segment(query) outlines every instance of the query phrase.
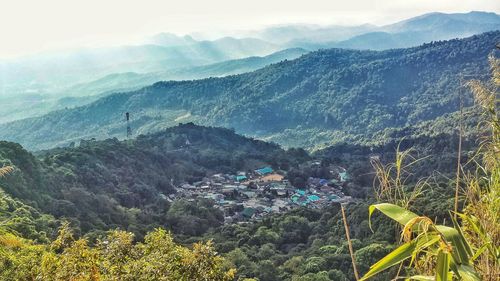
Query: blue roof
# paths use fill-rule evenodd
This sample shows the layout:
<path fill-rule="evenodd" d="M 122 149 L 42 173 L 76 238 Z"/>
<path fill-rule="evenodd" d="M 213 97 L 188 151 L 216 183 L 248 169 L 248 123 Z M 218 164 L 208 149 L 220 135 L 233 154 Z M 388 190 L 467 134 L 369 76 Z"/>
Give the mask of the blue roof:
<path fill-rule="evenodd" d="M 258 173 L 262 175 L 272 173 L 273 171 L 274 170 L 270 167 L 264 167 L 262 168 L 256 170 L 254 170 Z"/>
<path fill-rule="evenodd" d="M 246 208 L 240 213 L 244 216 L 249 218 L 253 216 L 255 214 L 256 210 L 252 208 Z"/>
<path fill-rule="evenodd" d="M 309 195 L 308 198 L 310 201 L 316 201 L 320 200 L 320 197 L 316 195 Z"/>
<path fill-rule="evenodd" d="M 247 177 L 243 175 L 238 175 L 240 176 L 236 176 L 236 180 L 238 181 L 242 181 L 247 179 Z"/>
<path fill-rule="evenodd" d="M 296 193 L 300 195 L 305 195 L 305 191 L 303 190 L 298 189 L 297 188 Z"/>

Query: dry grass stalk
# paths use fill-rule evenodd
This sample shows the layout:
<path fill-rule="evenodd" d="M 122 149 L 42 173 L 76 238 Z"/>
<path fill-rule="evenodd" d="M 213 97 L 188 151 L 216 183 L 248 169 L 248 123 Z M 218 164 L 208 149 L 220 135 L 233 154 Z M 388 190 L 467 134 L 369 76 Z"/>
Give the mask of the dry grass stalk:
<path fill-rule="evenodd" d="M 356 264 L 354 253 L 351 240 L 350 239 L 350 232 L 345 213 L 345 210 L 343 204 L 341 204 L 341 209 L 343 220 L 344 225 L 346 234 L 347 241 L 352 263 L 354 273 L 356 281 L 357 280 L 359 280 L 359 276 Z"/>

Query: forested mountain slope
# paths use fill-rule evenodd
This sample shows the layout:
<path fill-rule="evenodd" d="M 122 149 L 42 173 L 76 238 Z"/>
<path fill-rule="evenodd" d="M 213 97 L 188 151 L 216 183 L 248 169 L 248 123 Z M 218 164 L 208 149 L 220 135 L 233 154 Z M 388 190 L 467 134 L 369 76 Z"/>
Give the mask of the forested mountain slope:
<path fill-rule="evenodd" d="M 202 127 L 191 124 L 184 124 L 156 133 L 124 141 L 109 139 L 104 141 L 86 140 L 76 147 L 52 149 L 31 154 L 15 143 L 0 142 L 0 166 L 6 164 L 14 166 L 14 172 L 0 179 L 0 220 L 8 222 L 2 226 L 22 236 L 42 242 L 55 237 L 56 219 L 71 221 L 71 226 L 92 243 L 105 235 L 103 231 L 118 228 L 135 233 L 138 241 L 142 240 L 144 234 L 156 227 L 163 227 L 173 231 L 176 239 L 184 244 L 214 239 L 216 249 L 237 271 L 237 277 L 258 277 L 262 280 L 293 280 L 301 275 L 308 280 L 348 280 L 353 275 L 338 204 L 333 204 L 320 210 L 300 208 L 281 214 L 270 214 L 261 220 L 242 224 L 223 224 L 222 212 L 207 200 L 165 200 L 182 181 L 197 181 L 209 173 L 220 172 L 234 173 L 241 170 L 252 169 L 265 163 L 285 171 L 288 179 L 314 177 L 315 170 L 301 164 L 308 162 L 332 163 L 347 168 L 353 180 L 343 187 L 343 192 L 356 198 L 347 208 L 348 217 L 360 272 L 366 272 L 368 266 L 392 249 L 394 241 L 392 225 L 374 216 L 373 234 L 368 225 L 368 204 L 371 200 L 373 177 L 370 157 L 377 154 L 384 163 L 393 161 L 397 146 L 404 150 L 414 147 L 414 157 L 426 157 L 424 161 L 410 167 L 415 179 L 431 175 L 437 168 L 443 173 L 431 179 L 437 183 L 435 187 L 426 191 L 414 206 L 418 210 L 441 219 L 448 215 L 448 210 L 453 203 L 453 181 L 449 178 L 455 167 L 458 136 L 446 134 L 430 136 L 417 135 L 418 129 L 408 128 L 391 132 L 388 143 L 372 146 L 365 146 L 347 143 L 333 146 L 309 156 L 303 149 L 282 150 L 276 145 L 242 137 L 227 129 Z M 463 163 L 468 162 L 471 148 L 477 145 L 473 139 L 465 137 L 462 145 Z M 383 274 L 378 280 L 387 280 Z M 408 137 L 401 141 L 400 134 Z"/>
<path fill-rule="evenodd" d="M 107 75 L 94 80 L 75 84 L 71 83 L 49 93 L 44 93 L 33 91 L 29 94 L 20 94 L 16 96 L 0 96 L 0 104 L 5 105 L 0 108 L 0 124 L 16 120 L 43 115 L 49 112 L 69 107 L 81 106 L 92 102 L 108 94 L 119 92 L 136 90 L 162 80 L 189 80 L 238 74 L 256 70 L 272 63 L 276 63 L 284 60 L 297 58 L 306 53 L 306 49 L 294 48 L 279 51 L 266 56 L 253 56 L 240 59 L 229 60 L 212 64 L 197 66 L 174 66 L 167 63 L 154 72 L 119 72 Z M 30 83 L 25 83 L 24 86 L 29 87 Z"/>
<path fill-rule="evenodd" d="M 23 149 L 20 145 L 4 141 L 0 143 L 0 163 L 15 166 L 15 172 L 0 180 L 0 185 L 6 193 L 46 213 L 70 219 L 84 233 L 120 227 L 141 235 L 156 226 L 166 225 L 168 221 L 171 228 L 176 225 L 168 219 L 169 204 L 165 197 L 175 192 L 174 187 L 186 182 L 199 181 L 208 174 L 217 172 L 235 173 L 240 170 L 253 169 L 265 164 L 276 167 L 294 165 L 308 157 L 304 152 L 294 150 L 286 152 L 276 145 L 242 137 L 227 129 L 201 127 L 191 124 L 185 124 L 152 135 L 140 136 L 135 140 L 119 141 L 115 139 L 82 141 L 78 147 L 51 150 L 40 152 L 35 156 Z M 206 211 L 191 218 L 200 230 L 220 224 L 223 220 L 221 212 L 212 208 L 212 204 L 202 205 L 198 207 Z"/>
<path fill-rule="evenodd" d="M 75 85 L 64 91 L 72 96 L 79 96 L 103 94 L 121 91 L 128 91 L 138 89 L 152 84 L 158 81 L 169 80 L 191 80 L 212 77 L 218 77 L 243 73 L 256 70 L 265 66 L 285 60 L 295 59 L 308 52 L 307 50 L 298 48 L 287 49 L 273 53 L 269 55 L 260 57 L 258 56 L 253 56 L 245 58 L 225 61 L 206 65 L 190 67 L 181 67 L 164 71 L 145 73 L 139 73 L 131 72 L 111 74 L 94 81 Z"/>
<path fill-rule="evenodd" d="M 3 139 L 18 142 L 30 149 L 48 148 L 57 145 L 64 145 L 81 138 L 123 137 L 125 133 L 124 112 L 130 112 L 132 119 L 131 125 L 134 133 L 143 133 L 157 130 L 189 120 L 204 124 L 235 128 L 236 132 L 277 141 L 284 145 L 296 139 L 314 140 L 312 144 L 343 140 L 361 140 L 370 138 L 379 131 L 389 127 L 401 127 L 432 119 L 458 109 L 460 76 L 481 78 L 489 75 L 487 56 L 493 52 L 495 44 L 500 41 L 500 30 L 464 39 L 430 43 L 419 47 L 378 52 L 335 49 L 316 51 L 295 60 L 278 63 L 254 72 L 221 78 L 213 78 L 193 81 L 161 82 L 137 91 L 114 94 L 82 107 L 54 112 L 39 118 L 28 119 L 0 125 L 0 134 Z M 463 96 L 466 107 L 472 102 L 468 94 Z"/>

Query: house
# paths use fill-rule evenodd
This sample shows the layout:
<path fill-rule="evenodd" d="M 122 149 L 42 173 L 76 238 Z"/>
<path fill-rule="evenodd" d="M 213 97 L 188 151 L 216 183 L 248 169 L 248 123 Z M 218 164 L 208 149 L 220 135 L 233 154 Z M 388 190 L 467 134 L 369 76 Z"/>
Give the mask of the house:
<path fill-rule="evenodd" d="M 197 188 L 193 185 L 187 184 L 188 183 L 184 184 L 181 186 L 183 189 L 195 189 Z"/>
<path fill-rule="evenodd" d="M 281 190 L 276 190 L 278 196 L 282 197 L 287 196 L 287 190 L 285 189 L 279 189 Z"/>
<path fill-rule="evenodd" d="M 249 198 L 255 198 L 257 194 L 255 193 L 257 192 L 251 191 L 245 191 L 241 193 L 243 194 Z"/>
<path fill-rule="evenodd" d="M 223 175 L 221 174 L 215 174 L 212 176 L 212 180 L 215 182 L 219 183 L 224 181 L 225 179 Z"/>
<path fill-rule="evenodd" d="M 316 195 L 310 195 L 307 197 L 308 201 L 312 202 L 319 201 L 320 199 L 320 197 Z"/>
<path fill-rule="evenodd" d="M 256 170 L 254 171 L 261 176 L 262 176 L 273 173 L 273 169 L 271 167 L 267 166 Z"/>
<path fill-rule="evenodd" d="M 236 177 L 236 181 L 241 182 L 247 180 L 247 177 L 244 175 L 237 175 Z"/>
<path fill-rule="evenodd" d="M 245 208 L 241 213 L 242 216 L 246 218 L 252 218 L 256 212 L 256 209 L 252 208 Z"/>
<path fill-rule="evenodd" d="M 298 189 L 297 188 L 296 193 L 301 196 L 305 195 L 306 191 L 304 190 Z"/>
<path fill-rule="evenodd" d="M 328 180 L 324 179 L 320 179 L 319 182 L 320 185 L 323 186 L 328 184 Z"/>

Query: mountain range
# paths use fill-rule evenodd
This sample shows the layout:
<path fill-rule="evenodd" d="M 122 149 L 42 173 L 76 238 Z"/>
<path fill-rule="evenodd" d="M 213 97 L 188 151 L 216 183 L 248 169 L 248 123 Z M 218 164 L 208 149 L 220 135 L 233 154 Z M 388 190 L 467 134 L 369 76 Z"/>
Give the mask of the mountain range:
<path fill-rule="evenodd" d="M 500 80 L 499 16 L 493 13 L 475 12 L 463 14 L 434 13 L 383 26 L 372 25 L 346 26 L 286 25 L 251 31 L 241 31 L 210 39 L 208 34 L 177 35 L 165 33 L 155 35 L 136 45 L 39 55 L 0 63 L 0 196 L 0 280 L 249 280 L 272 281 L 299 280 L 359 280 L 388 280 L 416 273 L 425 280 L 469 277 L 474 280 L 495 280 L 497 247 L 483 247 L 498 243 L 497 200 L 499 131 L 495 98 Z M 417 219 L 425 223 L 425 233 L 407 226 Z M 386 217 L 397 221 L 410 231 L 400 236 L 402 228 Z M 418 256 L 418 265 L 405 263 L 412 256 Z M 369 274 L 387 268 L 372 278 Z"/>
<path fill-rule="evenodd" d="M 422 15 L 390 24 L 378 26 L 371 24 L 365 24 L 354 26 L 348 26 L 330 25 L 326 26 L 307 24 L 294 24 L 273 26 L 259 30 L 233 32 L 228 34 L 237 38 L 242 36 L 256 38 L 282 46 L 307 48 L 311 50 L 322 48 L 340 47 L 345 48 L 380 50 L 395 48 L 413 47 L 427 42 L 457 38 L 462 38 L 493 30 L 498 30 L 500 26 L 500 16 L 494 13 L 474 11 L 467 13 L 453 13 L 449 14 L 436 12 Z M 197 37 L 206 38 L 198 33 L 189 38 Z"/>
<path fill-rule="evenodd" d="M 31 117 L 42 115 L 55 110 L 84 105 L 96 100 L 106 95 L 114 92 L 135 90 L 162 80 L 189 80 L 230 75 L 253 71 L 273 63 L 296 58 L 303 54 L 307 53 L 308 50 L 297 48 L 279 51 L 263 57 L 253 56 L 240 59 L 229 60 L 212 64 L 196 66 L 175 68 L 168 70 L 142 73 L 136 72 L 119 72 L 110 74 L 95 80 L 75 84 L 68 86 L 63 90 L 54 94 L 46 95 L 38 93 L 21 94 L 11 97 L 4 97 L 0 96 L 0 101 L 4 106 L 0 108 L 0 123 Z"/>
<path fill-rule="evenodd" d="M 324 48 L 338 48 L 379 50 L 410 47 L 433 41 L 465 37 L 488 31 L 500 29 L 500 16 L 494 13 L 477 12 L 459 14 L 432 13 L 383 26 L 367 24 L 357 26 L 282 25 L 251 31 L 226 32 L 225 37 L 206 40 L 204 34 L 196 34 L 180 36 L 169 33 L 161 33 L 150 37 L 134 45 L 41 54 L 10 60 L 0 61 L 0 76 L 2 80 L 0 91 L 0 103 L 8 105 L 0 108 L 0 123 L 42 115 L 50 111 L 64 108 L 84 105 L 112 92 L 133 90 L 163 80 L 187 80 L 222 76 L 252 71 L 282 59 L 292 59 L 303 53 Z"/>
<path fill-rule="evenodd" d="M 253 72 L 219 78 L 209 78 L 200 80 L 159 82 L 136 91 L 112 94 L 85 106 L 53 112 L 38 118 L 26 119 L 0 125 L 3 139 L 18 142 L 30 149 L 39 149 L 62 145 L 85 138 L 125 137 L 125 111 L 131 114 L 131 126 L 135 135 L 158 131 L 178 123 L 192 121 L 202 124 L 234 128 L 237 132 L 286 145 L 311 147 L 344 140 L 355 141 L 375 140 L 383 129 L 402 127 L 433 119 L 458 110 L 461 89 L 460 76 L 482 79 L 489 77 L 488 56 L 495 51 L 495 46 L 500 40 L 500 30 L 473 36 L 468 38 L 429 43 L 418 47 L 383 51 L 366 51 L 337 49 L 321 50 L 304 55 L 297 59 L 274 64 Z M 464 94 L 463 99 L 466 107 L 471 104 L 471 97 Z"/>

